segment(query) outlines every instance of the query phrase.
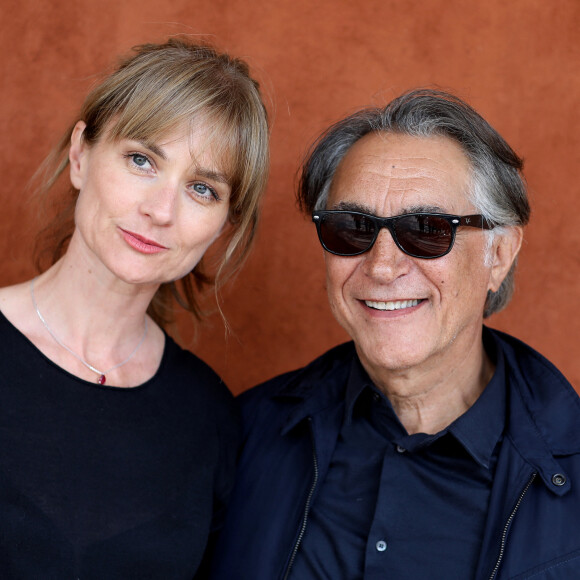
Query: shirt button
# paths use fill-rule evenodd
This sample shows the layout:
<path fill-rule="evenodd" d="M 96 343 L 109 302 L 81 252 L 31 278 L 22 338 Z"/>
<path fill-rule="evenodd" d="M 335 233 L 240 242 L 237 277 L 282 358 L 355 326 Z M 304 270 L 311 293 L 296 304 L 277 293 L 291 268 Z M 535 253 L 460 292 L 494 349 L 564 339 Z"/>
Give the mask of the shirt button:
<path fill-rule="evenodd" d="M 383 540 L 381 540 L 376 543 L 376 547 L 377 551 L 382 552 L 384 552 L 387 548 L 387 543 Z"/>
<path fill-rule="evenodd" d="M 396 445 L 396 451 L 399 453 L 405 453 L 406 451 L 407 450 L 403 447 L 399 445 Z"/>
<path fill-rule="evenodd" d="M 560 487 L 566 484 L 566 479 L 565 475 L 557 473 L 553 475 L 551 479 L 553 484 Z"/>

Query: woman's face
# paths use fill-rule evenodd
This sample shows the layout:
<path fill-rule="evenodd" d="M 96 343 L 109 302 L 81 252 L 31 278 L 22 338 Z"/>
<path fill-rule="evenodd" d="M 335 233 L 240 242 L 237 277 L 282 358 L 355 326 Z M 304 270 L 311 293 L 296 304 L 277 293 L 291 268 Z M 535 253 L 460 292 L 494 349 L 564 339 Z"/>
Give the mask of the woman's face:
<path fill-rule="evenodd" d="M 80 192 L 75 213 L 76 228 L 69 249 L 81 250 L 98 269 L 101 264 L 118 278 L 128 283 L 154 285 L 180 279 L 193 269 L 207 249 L 220 234 L 227 220 L 231 190 L 226 174 L 223 160 L 216 155 L 207 137 L 207 125 L 203 123 L 173 132 L 155 142 L 146 142 L 124 139 L 113 141 L 107 138 L 107 133 L 95 144 L 89 146 L 82 138 L 85 123 L 78 122 L 73 133 L 70 152 L 71 182 Z"/>

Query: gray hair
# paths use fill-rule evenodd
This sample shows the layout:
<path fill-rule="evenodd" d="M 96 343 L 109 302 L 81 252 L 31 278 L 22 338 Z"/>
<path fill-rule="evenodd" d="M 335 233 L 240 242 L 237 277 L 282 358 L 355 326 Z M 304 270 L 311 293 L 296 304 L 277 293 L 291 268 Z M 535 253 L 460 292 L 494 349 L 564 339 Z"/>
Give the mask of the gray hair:
<path fill-rule="evenodd" d="M 497 228 L 490 230 L 489 248 L 494 235 L 501 235 L 503 227 L 523 226 L 529 222 L 530 212 L 525 181 L 522 175 L 523 162 L 501 136 L 469 105 L 454 95 L 442 91 L 427 89 L 419 89 L 405 93 L 392 101 L 385 108 L 369 108 L 357 112 L 331 126 L 313 145 L 304 164 L 298 191 L 298 201 L 302 210 L 309 214 L 316 209 L 321 209 L 325 207 L 334 175 L 343 157 L 358 140 L 370 133 L 396 133 L 419 137 L 442 136 L 450 138 L 459 144 L 472 166 L 472 183 L 469 195 L 474 207 Z M 516 262 L 515 260 L 497 292 L 489 291 L 484 309 L 484 318 L 499 311 L 507 305 L 513 293 Z"/>

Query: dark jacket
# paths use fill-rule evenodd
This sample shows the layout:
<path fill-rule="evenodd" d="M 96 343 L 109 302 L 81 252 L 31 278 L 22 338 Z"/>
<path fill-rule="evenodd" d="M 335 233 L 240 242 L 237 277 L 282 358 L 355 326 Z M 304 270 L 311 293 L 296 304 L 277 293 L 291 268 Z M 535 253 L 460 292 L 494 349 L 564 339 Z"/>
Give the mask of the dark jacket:
<path fill-rule="evenodd" d="M 477 571 L 476 580 L 565 580 L 580 578 L 580 399 L 572 387 L 552 364 L 534 350 L 510 336 L 486 329 L 504 353 L 508 379 L 506 431 L 499 455 Z M 344 411 L 344 395 L 350 362 L 355 355 L 353 343 L 346 343 L 331 350 L 303 369 L 278 377 L 241 395 L 245 426 L 245 445 L 239 467 L 239 474 L 226 521 L 217 549 L 212 579 L 220 580 L 276 580 L 285 578 L 308 522 L 308 511 L 326 474 L 340 429 Z"/>

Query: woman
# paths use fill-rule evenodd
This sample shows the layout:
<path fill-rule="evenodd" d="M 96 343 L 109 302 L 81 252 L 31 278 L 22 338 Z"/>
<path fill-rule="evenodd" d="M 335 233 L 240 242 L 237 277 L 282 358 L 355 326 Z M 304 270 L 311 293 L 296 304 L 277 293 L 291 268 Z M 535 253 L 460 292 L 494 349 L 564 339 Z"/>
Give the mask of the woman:
<path fill-rule="evenodd" d="M 88 95 L 80 115 L 51 160 L 45 189 L 51 188 L 68 166 L 70 174 L 70 203 L 40 239 L 40 253 L 54 255 L 53 264 L 36 279 L 0 290 L 0 339 L 2 356 L 0 390 L 0 568 L 2 578 L 35 579 L 183 579 L 203 576 L 202 557 L 231 487 L 237 444 L 237 418 L 230 394 L 213 372 L 195 356 L 179 348 L 164 332 L 172 296 L 199 318 L 198 289 L 209 280 L 199 264 L 204 252 L 220 235 L 227 246 L 217 274 L 218 282 L 244 259 L 256 227 L 259 200 L 265 185 L 268 160 L 268 122 L 257 86 L 244 63 L 208 48 L 173 39 L 163 45 L 144 45 Z"/>

